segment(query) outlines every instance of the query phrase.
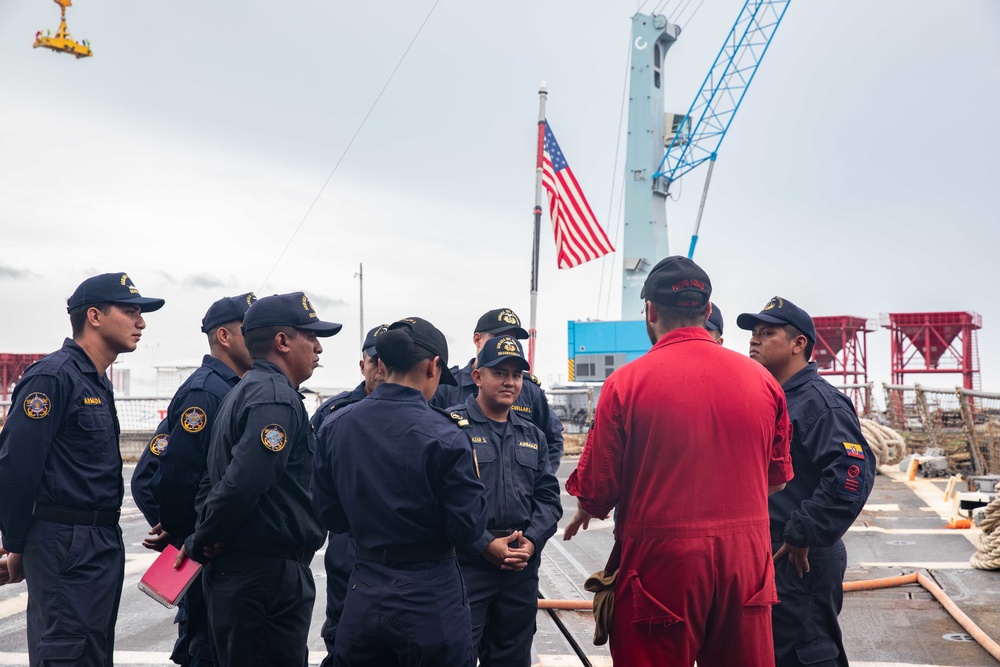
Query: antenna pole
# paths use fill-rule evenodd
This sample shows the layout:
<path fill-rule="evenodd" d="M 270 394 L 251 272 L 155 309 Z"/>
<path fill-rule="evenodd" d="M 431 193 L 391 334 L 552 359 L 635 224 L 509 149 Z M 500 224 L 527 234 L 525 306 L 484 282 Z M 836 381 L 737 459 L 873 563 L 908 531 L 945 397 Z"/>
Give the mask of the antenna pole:
<path fill-rule="evenodd" d="M 542 197 L 543 151 L 546 125 L 545 116 L 545 110 L 547 98 L 547 85 L 542 81 L 539 90 L 539 113 L 537 131 L 536 175 L 535 190 L 535 199 L 533 227 L 533 240 L 530 295 L 530 308 L 528 361 L 532 372 L 536 372 L 534 363 L 536 346 L 537 299 L 538 287 L 540 232 L 542 208 Z"/>

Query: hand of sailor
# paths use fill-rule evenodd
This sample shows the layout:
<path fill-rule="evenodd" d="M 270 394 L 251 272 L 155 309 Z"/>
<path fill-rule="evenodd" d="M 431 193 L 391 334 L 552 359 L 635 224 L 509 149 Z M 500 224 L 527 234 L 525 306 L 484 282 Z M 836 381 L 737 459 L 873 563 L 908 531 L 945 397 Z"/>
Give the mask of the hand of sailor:
<path fill-rule="evenodd" d="M 808 560 L 809 546 L 799 547 L 793 546 L 785 542 L 773 556 L 773 561 L 777 562 L 781 558 L 787 555 L 790 561 L 795 568 L 800 578 L 806 573 L 810 572 L 810 566 Z"/>
<path fill-rule="evenodd" d="M 148 531 L 148 535 L 152 536 L 144 539 L 142 543 L 143 547 L 159 552 L 162 552 L 170 540 L 169 534 L 163 530 L 161 524 L 159 523 Z"/>
<path fill-rule="evenodd" d="M 521 539 L 522 535 L 521 531 L 516 531 L 509 536 L 498 537 L 493 539 L 487 546 L 481 555 L 489 562 L 501 569 L 520 569 L 522 568 L 505 567 L 505 563 L 507 559 L 520 560 L 521 556 L 515 550 L 510 547 L 510 543 Z"/>

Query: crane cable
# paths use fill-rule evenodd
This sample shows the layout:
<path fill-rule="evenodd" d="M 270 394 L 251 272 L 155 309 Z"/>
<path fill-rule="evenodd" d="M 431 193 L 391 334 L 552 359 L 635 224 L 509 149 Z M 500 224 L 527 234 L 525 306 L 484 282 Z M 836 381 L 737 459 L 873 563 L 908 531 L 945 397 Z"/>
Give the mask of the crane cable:
<path fill-rule="evenodd" d="M 613 221 L 614 227 L 610 229 L 610 238 L 617 240 L 617 235 L 619 226 L 619 219 L 611 219 L 614 206 L 614 200 L 615 184 L 619 176 L 618 171 L 618 163 L 622 140 L 622 129 L 627 96 L 627 92 L 632 44 L 631 30 L 630 29 L 623 78 L 623 82 L 618 127 L 616 137 L 616 148 L 611 183 L 611 193 L 609 197 L 608 218 L 609 224 Z M 614 265 L 614 256 L 619 253 L 609 253 L 603 257 L 599 286 L 596 317 L 599 317 L 602 296 L 604 291 L 605 271 L 609 260 Z M 608 279 L 608 295 L 605 308 L 607 314 L 607 304 L 610 300 L 613 280 L 613 270 Z M 619 194 L 623 201 L 624 195 L 624 173 L 620 175 L 622 179 L 622 188 Z"/>
<path fill-rule="evenodd" d="M 357 138 L 420 34 L 441 0 L 435 0 L 433 4 L 383 86 L 373 102 L 334 166 L 298 224 L 268 272 L 260 287 L 257 291 L 262 292 L 274 271 L 300 230 L 350 149 Z"/>

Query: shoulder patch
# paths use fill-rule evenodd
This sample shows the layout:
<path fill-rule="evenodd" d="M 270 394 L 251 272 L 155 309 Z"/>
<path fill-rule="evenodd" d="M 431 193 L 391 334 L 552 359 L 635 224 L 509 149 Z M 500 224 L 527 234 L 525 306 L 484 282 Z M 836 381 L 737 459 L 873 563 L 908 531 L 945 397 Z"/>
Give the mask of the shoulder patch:
<path fill-rule="evenodd" d="M 855 443 L 843 442 L 843 445 L 848 456 L 859 459 L 864 460 L 865 456 L 862 448 L 860 444 Z"/>
<path fill-rule="evenodd" d="M 26 397 L 24 404 L 24 410 L 27 416 L 32 419 L 41 419 L 45 417 L 50 413 L 51 407 L 51 400 L 44 394 L 39 392 L 35 392 Z"/>
<path fill-rule="evenodd" d="M 467 418 L 456 412 L 446 410 L 433 406 L 429 406 L 434 410 L 450 419 L 460 428 L 468 428 L 470 424 Z"/>
<path fill-rule="evenodd" d="M 265 448 L 273 452 L 279 452 L 284 448 L 287 442 L 287 437 L 282 427 L 277 424 L 271 424 L 262 428 L 261 437 L 261 441 Z"/>
<path fill-rule="evenodd" d="M 537 376 L 529 372 L 524 373 L 526 379 L 541 387 L 541 383 Z"/>
<path fill-rule="evenodd" d="M 197 433 L 204 429 L 207 423 L 207 416 L 203 409 L 196 406 L 192 406 L 183 412 L 180 419 L 183 429 L 190 433 Z"/>
<path fill-rule="evenodd" d="M 155 434 L 149 443 L 149 448 L 151 453 L 156 456 L 160 456 L 167 448 L 168 444 L 168 434 Z"/>
<path fill-rule="evenodd" d="M 858 499 L 862 497 L 862 485 L 864 482 L 862 464 L 856 464 L 844 458 L 838 478 L 838 491 L 840 495 L 853 499 Z"/>

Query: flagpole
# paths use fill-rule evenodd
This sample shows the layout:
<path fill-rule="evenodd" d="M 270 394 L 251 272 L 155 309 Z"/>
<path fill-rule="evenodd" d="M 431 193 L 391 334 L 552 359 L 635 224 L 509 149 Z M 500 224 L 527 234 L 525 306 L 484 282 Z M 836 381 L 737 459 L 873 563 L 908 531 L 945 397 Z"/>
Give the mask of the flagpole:
<path fill-rule="evenodd" d="M 539 88 L 539 110 L 537 140 L 536 171 L 534 218 L 531 281 L 528 360 L 531 371 L 535 372 L 535 364 L 537 305 L 540 234 L 542 207 L 543 150 L 545 134 L 545 109 L 547 98 L 547 86 L 543 81 Z"/>

